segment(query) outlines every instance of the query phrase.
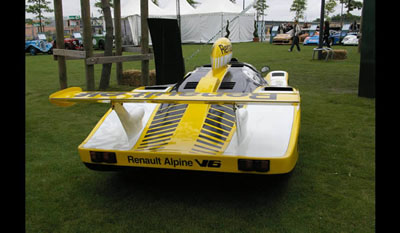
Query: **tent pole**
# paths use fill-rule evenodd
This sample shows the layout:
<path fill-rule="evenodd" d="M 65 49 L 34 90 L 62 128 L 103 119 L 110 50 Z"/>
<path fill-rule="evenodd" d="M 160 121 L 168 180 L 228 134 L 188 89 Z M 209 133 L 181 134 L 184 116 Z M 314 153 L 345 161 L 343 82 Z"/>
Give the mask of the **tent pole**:
<path fill-rule="evenodd" d="M 178 27 L 181 35 L 181 24 L 180 9 L 180 0 L 176 0 L 176 13 L 177 15 Z"/>

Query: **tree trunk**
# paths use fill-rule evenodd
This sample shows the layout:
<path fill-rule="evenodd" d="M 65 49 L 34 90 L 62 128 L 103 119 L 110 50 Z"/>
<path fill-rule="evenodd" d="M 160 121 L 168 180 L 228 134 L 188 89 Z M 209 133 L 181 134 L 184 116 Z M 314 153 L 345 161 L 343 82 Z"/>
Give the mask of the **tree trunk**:
<path fill-rule="evenodd" d="M 104 17 L 106 28 L 105 43 L 105 47 L 104 56 L 112 56 L 113 36 L 113 28 L 111 12 L 110 7 L 110 0 L 101 0 Z M 112 63 L 107 63 L 109 64 L 103 64 L 102 72 L 101 77 L 99 88 L 100 90 L 104 90 L 108 88 L 109 87 L 110 77 L 111 73 Z"/>

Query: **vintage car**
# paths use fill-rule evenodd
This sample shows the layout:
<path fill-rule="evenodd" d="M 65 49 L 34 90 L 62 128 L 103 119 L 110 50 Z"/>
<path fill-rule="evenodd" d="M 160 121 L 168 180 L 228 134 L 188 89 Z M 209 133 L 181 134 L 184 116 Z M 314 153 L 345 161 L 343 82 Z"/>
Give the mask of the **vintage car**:
<path fill-rule="evenodd" d="M 78 39 L 80 38 L 64 38 L 64 43 L 65 49 L 72 50 L 83 50 L 83 45 L 81 40 Z M 53 42 L 53 46 L 55 47 L 57 46 L 57 42 L 55 39 Z"/>
<path fill-rule="evenodd" d="M 261 69 L 264 75 L 250 64 L 232 58 L 232 46 L 228 38 L 220 38 L 212 45 L 211 64 L 201 66 L 186 74 L 182 81 L 172 84 L 140 87 L 130 91 L 111 92 L 99 91 L 83 91 L 78 87 L 72 87 L 53 93 L 49 98 L 50 102 L 59 106 L 70 106 L 80 102 L 107 103 L 112 106 L 105 114 L 78 148 L 82 162 L 89 168 L 95 170 L 117 170 L 133 167 L 176 169 L 233 173 L 276 174 L 289 173 L 295 167 L 298 157 L 298 139 L 300 123 L 300 94 L 296 88 L 289 86 L 288 73 L 284 71 L 269 71 L 269 67 L 265 66 Z"/>
<path fill-rule="evenodd" d="M 27 40 L 25 43 L 25 52 L 28 52 L 32 55 L 36 55 L 38 53 L 43 53 L 52 54 L 53 48 L 53 44 L 46 41 L 46 39 L 45 35 L 41 34 L 38 35 L 39 39 L 37 40 Z"/>
<path fill-rule="evenodd" d="M 299 35 L 299 43 L 303 43 L 305 39 L 306 38 L 311 35 L 309 33 L 309 29 L 302 29 L 301 33 Z"/>
<path fill-rule="evenodd" d="M 318 31 L 314 33 L 313 36 L 306 37 L 303 42 L 303 45 L 318 44 L 319 42 L 319 33 Z"/>
<path fill-rule="evenodd" d="M 95 34 L 91 37 L 93 38 L 92 40 L 93 48 L 95 49 L 104 50 L 105 46 L 105 35 L 103 34 Z"/>
<path fill-rule="evenodd" d="M 294 29 L 292 29 L 285 33 L 277 34 L 273 39 L 272 43 L 277 45 L 288 44 L 290 45 L 292 42 L 292 38 L 291 34 L 293 30 Z M 299 43 L 302 43 L 309 34 L 307 29 L 302 29 L 300 33 L 299 34 Z"/>
<path fill-rule="evenodd" d="M 65 38 L 64 41 L 65 47 L 66 49 L 79 50 L 83 50 L 83 44 L 82 37 L 80 32 L 74 32 L 70 38 Z"/>
<path fill-rule="evenodd" d="M 79 40 L 79 44 L 82 45 L 83 45 L 83 40 L 82 36 L 80 32 L 75 32 L 72 34 L 72 38 L 78 39 Z"/>
<path fill-rule="evenodd" d="M 292 42 L 292 37 L 291 35 L 293 28 L 285 33 L 281 33 L 276 35 L 273 39 L 272 44 L 278 45 L 287 44 L 291 44 Z"/>
<path fill-rule="evenodd" d="M 347 35 L 351 35 L 355 34 L 352 32 L 342 31 L 342 32 L 334 30 L 330 30 L 329 42 L 330 46 L 334 45 L 338 45 L 343 44 L 342 42 L 343 38 L 347 36 Z M 312 45 L 310 44 L 318 45 L 319 41 L 319 32 L 317 32 L 313 35 L 315 36 L 308 37 L 304 40 L 303 45 Z"/>
<path fill-rule="evenodd" d="M 358 37 L 356 36 L 358 35 L 350 34 L 346 36 L 345 36 L 342 41 L 342 44 L 345 45 L 358 45 L 359 41 Z"/>
<path fill-rule="evenodd" d="M 345 36 L 348 35 L 348 32 L 344 31 L 332 31 L 330 34 L 330 45 L 338 45 L 342 44 L 342 41 Z"/>
<path fill-rule="evenodd" d="M 79 39 L 75 38 L 64 38 L 64 41 L 65 49 L 76 50 L 83 50 L 83 46 L 82 43 L 80 43 Z"/>

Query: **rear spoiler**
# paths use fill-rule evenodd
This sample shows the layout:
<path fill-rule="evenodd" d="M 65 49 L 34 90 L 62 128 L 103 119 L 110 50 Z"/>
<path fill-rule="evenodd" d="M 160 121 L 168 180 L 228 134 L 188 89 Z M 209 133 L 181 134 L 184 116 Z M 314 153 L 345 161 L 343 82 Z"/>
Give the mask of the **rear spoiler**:
<path fill-rule="evenodd" d="M 52 103 L 59 106 L 70 106 L 80 102 L 114 103 L 125 103 L 129 102 L 150 103 L 185 103 L 214 104 L 241 104 L 264 103 L 300 103 L 300 97 L 298 92 L 279 93 L 272 91 L 265 91 L 257 93 L 208 93 L 186 92 L 137 92 L 133 91 L 125 92 L 113 92 L 91 91 L 84 91 L 79 87 L 71 87 L 66 89 L 61 90 L 50 95 L 49 100 Z"/>

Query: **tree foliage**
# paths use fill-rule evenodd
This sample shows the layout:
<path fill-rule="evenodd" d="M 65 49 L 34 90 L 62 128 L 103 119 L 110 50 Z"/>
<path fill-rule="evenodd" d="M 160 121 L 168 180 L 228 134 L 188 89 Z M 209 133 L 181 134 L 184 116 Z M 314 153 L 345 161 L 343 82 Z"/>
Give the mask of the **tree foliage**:
<path fill-rule="evenodd" d="M 360 21 L 361 17 L 361 16 L 354 15 L 350 13 L 349 14 L 345 14 L 343 15 L 343 19 L 345 22 L 349 22 Z M 331 17 L 331 21 L 337 21 L 337 22 L 341 21 L 342 17 L 340 14 L 336 14 L 338 15 L 335 15 Z"/>
<path fill-rule="evenodd" d="M 96 2 L 94 4 L 95 7 L 99 8 L 98 11 L 100 14 L 103 14 L 102 5 L 101 0 L 96 0 Z M 109 5 L 112 9 L 113 7 L 113 0 L 109 0 Z"/>
<path fill-rule="evenodd" d="M 259 21 L 259 16 L 266 15 L 265 12 L 265 10 L 269 7 L 266 3 L 266 0 L 257 0 L 254 5 L 253 7 L 256 9 L 257 15 L 257 21 Z"/>
<path fill-rule="evenodd" d="M 325 4 L 325 14 L 324 12 L 326 20 L 329 20 L 330 19 L 329 14 L 333 13 L 335 9 L 334 9 L 337 5 L 337 1 L 335 0 L 328 0 Z"/>
<path fill-rule="evenodd" d="M 295 12 L 295 15 L 294 20 L 304 19 L 304 13 L 306 9 L 307 3 L 307 1 L 305 0 L 293 0 L 293 2 L 290 8 L 290 11 Z"/>
<path fill-rule="evenodd" d="M 51 2 L 50 1 L 42 0 L 27 0 L 27 5 L 25 10 L 27 13 L 31 13 L 35 15 L 39 20 L 39 32 L 43 32 L 44 30 L 44 25 L 42 25 L 42 20 L 44 20 L 47 18 L 42 15 L 46 12 L 49 13 L 55 11 L 48 6 Z"/>
<path fill-rule="evenodd" d="M 360 10 L 361 9 L 363 5 L 361 1 L 351 0 L 339 0 L 341 4 L 344 4 L 346 9 L 347 9 L 346 13 L 349 14 L 350 14 L 350 12 L 357 9 L 358 10 Z"/>

